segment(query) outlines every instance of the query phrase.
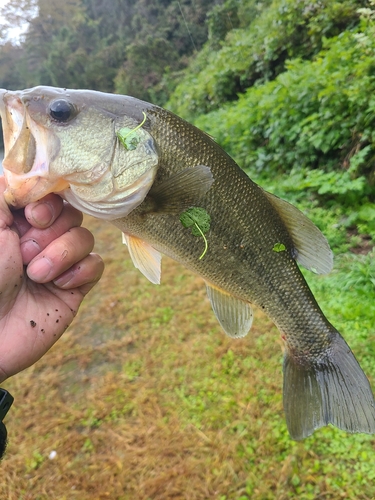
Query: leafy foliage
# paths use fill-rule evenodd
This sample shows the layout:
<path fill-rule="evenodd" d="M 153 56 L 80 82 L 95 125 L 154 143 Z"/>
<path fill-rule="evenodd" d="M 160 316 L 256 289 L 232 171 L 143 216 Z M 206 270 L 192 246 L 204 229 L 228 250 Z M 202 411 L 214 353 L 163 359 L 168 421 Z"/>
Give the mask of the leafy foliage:
<path fill-rule="evenodd" d="M 195 122 L 212 135 L 246 168 L 254 172 L 281 172 L 292 177 L 291 188 L 305 193 L 311 190 L 326 199 L 331 197 L 340 198 L 343 203 L 349 204 L 359 200 L 363 201 L 363 196 L 371 196 L 375 172 L 374 128 L 375 124 L 374 105 L 375 80 L 374 65 L 375 45 L 374 26 L 364 21 L 359 30 L 346 32 L 325 42 L 325 46 L 312 61 L 296 59 L 287 62 L 287 70 L 272 81 L 251 88 L 234 104 L 200 118 Z"/>
<path fill-rule="evenodd" d="M 12 61 L 12 69 L 16 76 L 24 68 L 16 86 L 22 88 L 40 84 L 76 88 L 89 88 L 110 92 L 115 91 L 162 103 L 166 100 L 175 84 L 165 73 L 178 71 L 187 66 L 189 56 L 202 47 L 208 36 L 208 29 L 205 22 L 208 10 L 215 4 L 215 0 L 187 0 L 183 2 L 176 0 L 139 1 L 121 0 L 114 2 L 99 0 L 74 0 L 67 2 L 56 0 L 16 0 L 1 10 L 6 20 L 0 28 L 5 34 L 9 23 L 28 23 L 28 29 L 19 46 L 7 49 L 0 45 L 0 87 L 15 88 L 14 77 L 1 80 L 2 72 L 10 73 L 1 67 L 2 59 L 10 59 L 4 52 L 8 52 Z M 27 19 L 20 17 L 23 12 Z M 21 58 L 17 57 L 21 48 Z"/>
<path fill-rule="evenodd" d="M 88 88 L 110 92 L 114 90 L 114 85 L 113 81 L 117 73 L 117 69 L 122 60 L 122 51 L 118 43 L 112 43 L 107 39 L 100 38 L 97 22 L 86 18 L 84 22 L 78 22 L 71 27 L 65 27 L 61 29 L 51 42 L 47 58 L 44 64 L 44 70 L 49 80 L 53 86 L 62 86 L 72 88 Z"/>
<path fill-rule="evenodd" d="M 154 102 L 164 102 L 169 95 L 168 88 L 165 88 L 164 81 L 162 82 L 163 76 L 169 68 L 178 66 L 179 55 L 173 44 L 169 41 L 162 38 L 153 37 L 149 36 L 144 40 L 130 44 L 126 50 L 126 60 L 118 71 L 115 81 L 116 91 L 122 94 L 137 95 L 138 98 Z"/>
<path fill-rule="evenodd" d="M 224 23 L 215 10 L 211 12 L 212 19 L 220 19 L 218 31 L 211 29 L 211 39 L 192 65 L 186 71 L 185 76 L 170 98 L 169 106 L 172 110 L 190 120 L 198 114 L 206 113 L 223 105 L 226 101 L 237 99 L 238 93 L 244 92 L 250 86 L 272 80 L 285 70 L 288 59 L 293 58 L 310 59 L 321 49 L 325 38 L 336 36 L 344 30 L 357 25 L 359 20 L 357 9 L 362 5 L 366 5 L 366 1 L 350 0 L 328 0 L 316 1 L 275 0 L 268 6 L 269 2 L 264 2 L 261 7 L 253 0 L 243 0 L 237 3 L 251 12 L 253 16 L 251 20 L 240 11 L 237 17 L 243 20 L 239 28 L 230 30 L 225 41 L 218 51 L 217 39 L 225 35 L 227 27 L 219 27 Z M 218 12 L 236 12 L 232 2 L 227 1 Z M 236 15 L 229 17 L 236 19 Z"/>

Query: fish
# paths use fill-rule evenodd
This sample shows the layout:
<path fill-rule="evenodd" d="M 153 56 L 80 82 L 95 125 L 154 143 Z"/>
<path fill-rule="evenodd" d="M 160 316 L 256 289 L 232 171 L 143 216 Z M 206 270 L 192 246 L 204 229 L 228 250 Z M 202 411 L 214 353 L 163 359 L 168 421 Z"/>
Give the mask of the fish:
<path fill-rule="evenodd" d="M 21 208 L 51 192 L 57 193 L 77 209 L 113 224 L 121 230 L 134 265 L 154 284 L 160 284 L 162 255 L 167 255 L 204 279 L 212 309 L 224 332 L 232 338 L 242 338 L 251 330 L 254 306 L 263 311 L 279 329 L 284 346 L 283 379 L 283 403 L 287 427 L 292 440 L 302 440 L 321 427 L 331 424 L 350 433 L 375 433 L 375 403 L 370 383 L 345 340 L 324 315 L 302 275 L 299 264 L 316 273 L 328 273 L 333 267 L 333 255 L 325 236 L 300 210 L 254 183 L 227 153 L 207 134 L 165 109 L 132 97 L 87 90 L 72 90 L 41 86 L 19 91 L 0 90 L 0 109 L 4 133 L 5 154 L 3 165 L 7 187 L 5 198 L 10 206 Z"/>

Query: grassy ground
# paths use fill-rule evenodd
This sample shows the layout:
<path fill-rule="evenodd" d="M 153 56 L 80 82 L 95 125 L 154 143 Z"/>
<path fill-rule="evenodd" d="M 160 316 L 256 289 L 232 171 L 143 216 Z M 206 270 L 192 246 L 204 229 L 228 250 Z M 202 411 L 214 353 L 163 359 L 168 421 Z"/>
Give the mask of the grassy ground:
<path fill-rule="evenodd" d="M 210 309 L 202 281 L 168 259 L 164 261 L 161 287 L 153 286 L 133 267 L 121 242 L 120 233 L 110 225 L 89 219 L 86 223 L 96 236 L 98 250 L 106 260 L 106 272 L 101 282 L 89 296 L 74 323 L 54 348 L 38 364 L 3 384 L 15 396 L 15 403 L 6 421 L 10 438 L 7 456 L 1 467 L 0 498 L 10 500 L 89 500 L 249 499 L 375 499 L 375 438 L 368 436 L 349 436 L 335 429 L 325 428 L 300 444 L 291 441 L 287 434 L 282 408 L 281 344 L 278 333 L 267 318 L 257 313 L 251 334 L 243 340 L 230 340 L 221 331 Z"/>

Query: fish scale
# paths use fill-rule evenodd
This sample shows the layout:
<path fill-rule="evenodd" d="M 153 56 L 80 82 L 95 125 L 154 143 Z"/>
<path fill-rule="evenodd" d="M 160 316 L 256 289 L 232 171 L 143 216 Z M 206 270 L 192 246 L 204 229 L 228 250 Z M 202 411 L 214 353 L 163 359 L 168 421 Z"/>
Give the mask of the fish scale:
<path fill-rule="evenodd" d="M 250 330 L 253 320 L 252 305 L 258 306 L 270 317 L 279 329 L 285 342 L 283 396 L 287 425 L 292 439 L 303 439 L 320 427 L 331 424 L 350 432 L 375 433 L 375 403 L 369 382 L 344 339 L 325 317 L 305 281 L 296 261 L 315 272 L 326 273 L 332 268 L 332 255 L 325 237 L 300 211 L 257 186 L 208 135 L 166 110 L 131 97 L 85 91 L 38 87 L 22 91 L 0 91 L 0 104 L 5 140 L 4 173 L 8 187 L 5 196 L 8 203 L 19 208 L 51 192 L 57 192 L 78 209 L 113 223 L 122 230 L 134 264 L 152 283 L 160 283 L 161 254 L 169 255 L 203 278 L 214 313 L 226 333 L 232 337 L 243 337 Z M 209 230 L 204 234 L 209 246 L 203 256 L 204 239 L 195 236 L 180 222 L 180 215 L 191 207 L 201 207 L 211 218 Z M 132 144 L 128 149 L 123 132 L 131 134 Z"/>

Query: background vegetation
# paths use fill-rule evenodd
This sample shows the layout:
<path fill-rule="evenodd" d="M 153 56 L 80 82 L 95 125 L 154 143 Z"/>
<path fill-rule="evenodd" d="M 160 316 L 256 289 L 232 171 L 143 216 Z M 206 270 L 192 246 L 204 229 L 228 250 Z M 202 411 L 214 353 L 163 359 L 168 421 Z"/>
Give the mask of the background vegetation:
<path fill-rule="evenodd" d="M 374 127 L 375 113 L 375 8 L 373 0 L 314 0 L 139 1 L 74 0 L 15 0 L 5 8 L 0 51 L 0 86 L 13 89 L 43 84 L 128 93 L 167 107 L 209 132 L 260 185 L 299 206 L 324 231 L 336 255 L 334 272 L 328 277 L 305 275 L 325 313 L 348 341 L 375 386 L 375 332 L 374 195 L 375 173 Z M 250 337 L 235 341 L 224 337 L 211 314 L 201 281 L 167 260 L 162 286 L 157 289 L 146 283 L 125 257 L 116 230 L 91 219 L 88 223 L 97 237 L 97 246 L 108 262 L 106 274 L 83 308 L 75 324 L 47 357 L 34 367 L 6 383 L 16 397 L 16 406 L 7 422 L 12 439 L 7 460 L 1 465 L 5 480 L 0 486 L 0 497 L 15 499 L 79 498 L 150 499 L 186 498 L 193 499 L 369 499 L 375 498 L 373 436 L 352 436 L 328 427 L 301 443 L 291 442 L 286 431 L 281 402 L 281 351 L 277 332 L 263 315 L 258 314 Z M 7 23 L 27 22 L 27 30 L 20 42 L 6 41 Z"/>

